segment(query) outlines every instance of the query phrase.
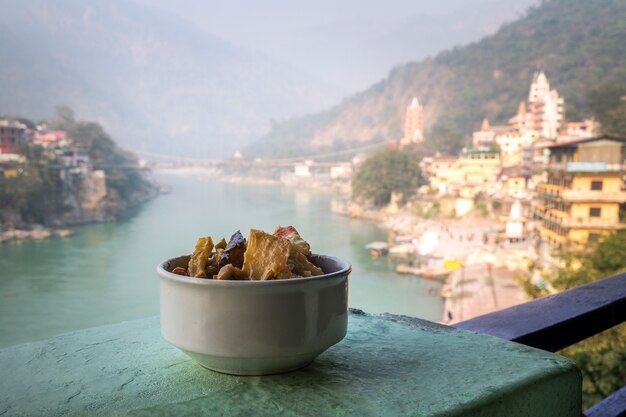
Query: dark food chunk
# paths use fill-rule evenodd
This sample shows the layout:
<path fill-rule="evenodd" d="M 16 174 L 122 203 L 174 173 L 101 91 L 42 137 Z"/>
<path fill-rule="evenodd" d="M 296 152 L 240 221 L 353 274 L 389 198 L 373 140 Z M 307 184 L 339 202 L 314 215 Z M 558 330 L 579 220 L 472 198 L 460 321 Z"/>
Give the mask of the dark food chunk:
<path fill-rule="evenodd" d="M 220 268 L 226 265 L 230 264 L 238 268 L 243 268 L 244 254 L 246 250 L 246 241 L 239 230 L 233 234 L 221 255 L 219 260 L 219 264 Z"/>
<path fill-rule="evenodd" d="M 189 275 L 186 268 L 180 267 L 175 267 L 171 272 L 178 275 L 189 276 Z"/>

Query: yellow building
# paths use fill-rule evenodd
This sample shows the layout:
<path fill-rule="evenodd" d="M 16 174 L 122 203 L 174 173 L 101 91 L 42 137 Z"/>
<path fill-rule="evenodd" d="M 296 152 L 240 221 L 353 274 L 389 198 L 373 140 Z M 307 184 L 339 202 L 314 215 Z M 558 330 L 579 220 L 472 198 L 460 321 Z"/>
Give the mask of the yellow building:
<path fill-rule="evenodd" d="M 527 197 L 527 175 L 523 173 L 515 173 L 502 178 L 501 180 L 503 188 L 503 196 L 511 198 L 519 199 Z"/>
<path fill-rule="evenodd" d="M 431 186 L 438 189 L 441 194 L 462 195 L 467 196 L 467 192 L 468 188 L 472 190 L 472 194 L 488 191 L 493 188 L 501 168 L 500 159 L 497 152 L 487 151 L 477 151 L 473 150 L 463 152 L 456 160 L 449 164 L 440 164 L 439 167 L 434 169 L 430 181 Z"/>
<path fill-rule="evenodd" d="M 474 149 L 479 150 L 488 150 L 492 149 L 495 142 L 496 135 L 504 134 L 512 130 L 510 126 L 506 125 L 498 125 L 494 126 L 490 125 L 488 118 L 484 118 L 480 130 L 473 132 L 473 137 L 472 141 Z"/>
<path fill-rule="evenodd" d="M 537 132 L 527 130 L 525 131 L 510 131 L 496 135 L 495 140 L 500 149 L 502 164 L 503 167 L 511 167 L 520 165 L 522 161 L 522 157 L 523 149 L 530 147 L 538 138 Z"/>
<path fill-rule="evenodd" d="M 585 244 L 597 241 L 601 236 L 616 230 L 625 229 L 624 212 L 626 201 L 626 189 L 624 178 L 626 171 L 626 138 L 603 136 L 547 146 L 549 157 L 545 175 L 548 181 L 537 185 L 538 196 L 533 208 L 534 217 L 538 222 L 538 229 L 540 240 L 545 249 L 562 248 L 572 250 L 583 249 Z"/>

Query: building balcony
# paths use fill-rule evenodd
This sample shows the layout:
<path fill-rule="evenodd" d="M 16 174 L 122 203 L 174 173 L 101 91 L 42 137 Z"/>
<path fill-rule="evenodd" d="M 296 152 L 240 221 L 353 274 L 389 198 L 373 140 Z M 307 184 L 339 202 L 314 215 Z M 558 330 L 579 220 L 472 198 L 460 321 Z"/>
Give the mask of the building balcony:
<path fill-rule="evenodd" d="M 611 164 L 603 162 L 552 162 L 547 165 L 547 169 L 550 171 L 579 172 L 587 172 L 591 173 L 602 172 L 617 172 L 626 171 L 626 164 Z"/>
<path fill-rule="evenodd" d="M 563 190 L 561 194 L 563 200 L 570 202 L 594 202 L 617 203 L 626 203 L 626 191 L 611 192 L 587 190 L 582 191 L 576 190 Z"/>
<path fill-rule="evenodd" d="M 569 215 L 565 212 L 559 210 L 547 208 L 545 206 L 539 207 L 533 211 L 533 214 L 545 221 L 555 223 L 561 225 L 567 222 Z"/>
<path fill-rule="evenodd" d="M 549 242 L 564 244 L 567 242 L 567 237 L 560 234 L 542 225 L 539 225 L 538 229 L 541 240 Z"/>
<path fill-rule="evenodd" d="M 539 183 L 541 184 L 537 184 L 536 188 L 539 193 L 551 195 L 556 196 L 561 196 L 564 190 L 564 186 L 545 183 Z"/>
<path fill-rule="evenodd" d="M 561 222 L 560 224 L 565 227 L 569 228 L 578 229 L 589 229 L 612 230 L 619 230 L 626 229 L 626 223 L 621 223 L 616 219 L 607 219 L 590 217 L 588 218 L 571 218 Z"/>
<path fill-rule="evenodd" d="M 563 228 L 576 229 L 587 229 L 610 230 L 619 230 L 626 229 L 626 223 L 622 223 L 615 219 L 607 219 L 590 217 L 588 218 L 573 218 L 547 214 L 539 211 L 534 211 L 533 214 L 543 220 L 544 222 L 557 224 Z"/>

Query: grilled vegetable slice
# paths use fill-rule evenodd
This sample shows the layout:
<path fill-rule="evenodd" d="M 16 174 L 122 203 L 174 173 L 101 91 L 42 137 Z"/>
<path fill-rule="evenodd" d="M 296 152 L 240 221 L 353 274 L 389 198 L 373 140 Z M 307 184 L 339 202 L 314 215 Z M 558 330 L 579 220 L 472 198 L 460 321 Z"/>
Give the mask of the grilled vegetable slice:
<path fill-rule="evenodd" d="M 291 274 L 287 263 L 289 258 L 290 248 L 290 242 L 285 239 L 271 235 L 259 230 L 251 229 L 247 248 L 244 256 L 243 271 L 249 276 L 251 280 L 263 280 L 289 278 Z"/>
<path fill-rule="evenodd" d="M 193 255 L 191 256 L 188 267 L 189 276 L 199 278 L 207 278 L 205 270 L 212 254 L 214 245 L 210 236 L 208 237 L 199 238 L 196 244 Z"/>

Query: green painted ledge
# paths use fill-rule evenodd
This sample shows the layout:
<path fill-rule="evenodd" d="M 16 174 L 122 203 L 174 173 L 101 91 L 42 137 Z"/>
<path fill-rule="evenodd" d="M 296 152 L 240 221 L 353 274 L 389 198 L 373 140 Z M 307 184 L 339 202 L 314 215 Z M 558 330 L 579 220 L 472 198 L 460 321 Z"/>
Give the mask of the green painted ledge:
<path fill-rule="evenodd" d="M 238 377 L 219 374 L 200 367 L 160 337 L 158 317 L 89 329 L 63 335 L 44 341 L 20 345 L 0 350 L 0 416 L 81 416 L 114 415 L 147 416 L 171 415 L 180 416 L 212 415 L 221 416 L 387 416 L 576 417 L 581 416 L 581 379 L 579 370 L 566 359 L 553 354 L 494 338 L 418 320 L 406 321 L 394 316 L 373 316 L 352 312 L 346 339 L 323 354 L 305 369 L 287 374 L 262 377 Z"/>

